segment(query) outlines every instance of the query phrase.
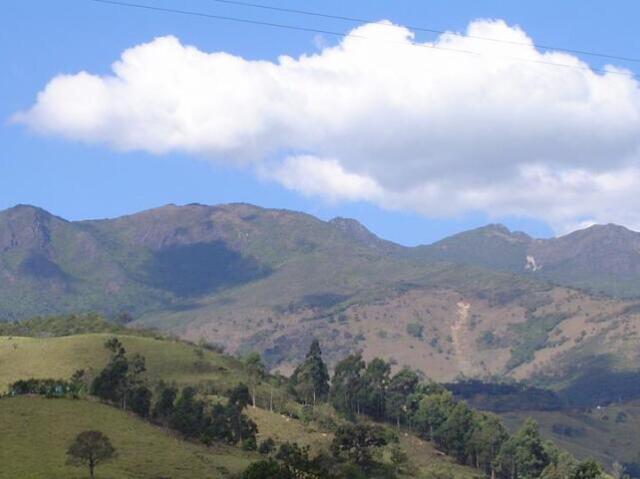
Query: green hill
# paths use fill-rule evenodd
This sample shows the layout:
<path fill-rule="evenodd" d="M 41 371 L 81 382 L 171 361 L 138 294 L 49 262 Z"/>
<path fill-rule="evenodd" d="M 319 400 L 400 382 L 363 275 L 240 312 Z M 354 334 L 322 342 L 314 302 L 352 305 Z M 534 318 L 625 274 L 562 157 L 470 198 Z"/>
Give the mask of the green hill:
<path fill-rule="evenodd" d="M 137 479 L 166 478 L 179 479 L 210 478 L 227 478 L 242 471 L 257 456 L 235 448 L 218 444 L 208 448 L 180 440 L 168 432 L 112 407 L 91 401 L 60 399 L 51 400 L 37 397 L 18 397 L 0 399 L 0 477 L 8 479 L 22 478 L 37 479 L 73 479 L 86 477 L 86 470 L 65 465 L 65 452 L 68 445 L 80 431 L 95 429 L 104 432 L 111 440 L 118 453 L 118 459 L 97 469 L 97 479 L 115 479 L 128 478 Z"/>
<path fill-rule="evenodd" d="M 41 338 L 0 336 L 0 391 L 5 390 L 8 385 L 19 379 L 35 378 L 40 379 L 52 378 L 57 379 L 67 379 L 77 370 L 97 371 L 103 368 L 110 354 L 104 347 L 104 343 L 108 338 L 117 337 L 131 354 L 139 353 L 146 358 L 147 378 L 154 383 L 161 379 L 181 385 L 206 383 L 222 392 L 247 378 L 240 361 L 181 341 L 124 335 L 118 335 L 102 333 L 48 338 Z"/>
<path fill-rule="evenodd" d="M 174 432 L 151 424 L 132 414 L 98 402 L 90 397 L 79 399 L 48 399 L 30 396 L 0 397 L 0 460 L 3 465 L 0 476 L 10 478 L 22 477 L 50 479 L 84 477 L 85 472 L 65 465 L 65 449 L 70 442 L 80 431 L 96 429 L 110 437 L 119 454 L 113 462 L 98 469 L 97 478 L 181 479 L 233 477 L 262 456 L 220 443 L 207 447 L 197 443 L 184 441 Z M 99 333 L 45 338 L 0 336 L 0 389 L 21 378 L 67 378 L 79 368 L 96 372 L 106 365 L 109 355 L 103 343 L 114 334 Z M 150 385 L 161 379 L 181 385 L 201 385 L 200 390 L 213 402 L 221 400 L 214 392 L 225 390 L 248 378 L 242 363 L 236 359 L 180 341 L 118 334 L 118 338 L 130 354 L 140 353 L 146 358 L 147 370 L 145 375 Z M 290 441 L 309 447 L 314 454 L 328 450 L 333 438 L 332 428 L 344 421 L 327 405 L 318 407 L 310 419 L 299 404 L 287 403 L 288 416 L 258 408 L 248 408 L 247 413 L 258 425 L 258 442 L 271 437 L 279 444 Z M 399 436 L 399 446 L 408 457 L 408 469 L 399 478 L 416 478 L 436 469 L 456 479 L 470 479 L 478 476 L 477 471 L 460 465 L 436 450 L 432 444 L 406 433 Z M 381 451 L 381 460 L 389 463 L 393 445 Z M 282 400 L 287 395 L 282 388 L 275 387 L 275 396 Z"/>

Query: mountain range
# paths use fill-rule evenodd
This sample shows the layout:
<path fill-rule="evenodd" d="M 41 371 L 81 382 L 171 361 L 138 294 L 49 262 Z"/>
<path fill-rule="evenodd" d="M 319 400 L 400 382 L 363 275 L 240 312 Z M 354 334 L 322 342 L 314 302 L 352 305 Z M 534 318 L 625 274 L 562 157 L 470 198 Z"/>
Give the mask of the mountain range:
<path fill-rule="evenodd" d="M 186 338 L 222 344 L 230 353 L 261 352 L 271 368 L 288 372 L 306 351 L 313 336 L 321 340 L 329 363 L 351 351 L 362 350 L 365 357 L 385 356 L 398 366 L 414 366 L 435 379 L 511 377 L 575 391 L 576 396 L 595 384 L 588 378 L 603 377 L 591 395 L 630 394 L 628 375 L 638 373 L 640 309 L 640 234 L 616 225 L 596 225 L 558 238 L 536 239 L 495 224 L 451 236 L 428 246 L 405 247 L 377 237 L 354 219 L 338 218 L 326 222 L 304 213 L 239 204 L 211 206 L 193 204 L 182 206 L 170 205 L 110 220 L 68 221 L 33 206 L 21 205 L 0 212 L 0 318 L 12 321 L 33 316 L 94 311 L 113 317 L 127 313 L 135 326 L 156 327 Z"/>

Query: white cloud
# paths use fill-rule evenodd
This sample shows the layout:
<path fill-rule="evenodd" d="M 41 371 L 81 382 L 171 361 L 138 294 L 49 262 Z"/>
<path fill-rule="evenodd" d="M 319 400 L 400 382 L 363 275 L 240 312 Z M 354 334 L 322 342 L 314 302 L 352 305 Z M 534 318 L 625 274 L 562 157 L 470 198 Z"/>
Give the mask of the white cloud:
<path fill-rule="evenodd" d="M 203 158 L 242 165 L 293 190 L 335 201 L 365 200 L 387 208 L 408 209 L 430 216 L 448 216 L 479 210 L 492 216 L 521 215 L 546 220 L 559 231 L 579 223 L 614 221 L 633 227 L 640 227 L 640 88 L 634 78 L 614 73 L 598 74 L 578 59 L 565 53 L 537 51 L 523 30 L 498 21 L 481 20 L 469 24 L 467 35 L 497 38 L 515 43 L 488 42 L 446 33 L 433 43 L 413 44 L 413 33 L 400 26 L 369 24 L 356 29 L 338 45 L 298 58 L 283 56 L 277 62 L 251 61 L 222 52 L 206 53 L 166 36 L 124 51 L 109 77 L 82 73 L 54 77 L 39 95 L 34 107 L 14 117 L 36 131 L 125 150 L 142 150 L 160 154 L 173 151 L 189 152 Z"/>

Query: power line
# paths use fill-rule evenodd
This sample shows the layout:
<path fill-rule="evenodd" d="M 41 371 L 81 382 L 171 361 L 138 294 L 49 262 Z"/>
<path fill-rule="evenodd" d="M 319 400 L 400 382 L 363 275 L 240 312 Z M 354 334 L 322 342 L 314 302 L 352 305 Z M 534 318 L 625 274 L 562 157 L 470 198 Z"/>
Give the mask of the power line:
<path fill-rule="evenodd" d="M 248 24 L 321 34 L 344 38 L 355 38 L 373 41 L 376 40 L 360 35 L 295 25 L 262 21 L 230 16 L 219 15 L 193 11 L 170 8 L 113 0 L 89 0 L 93 2 L 123 7 L 142 9 L 152 11 L 190 16 Z M 515 61 L 526 62 L 557 67 L 587 71 L 598 73 L 619 75 L 640 80 L 636 75 L 630 72 L 600 69 L 577 65 L 565 64 L 548 61 L 513 57 L 502 57 Z M 426 43 L 420 43 L 408 40 L 407 42 L 393 42 L 404 46 L 409 45 L 431 49 L 471 55 L 482 57 L 487 55 L 472 51 L 438 46 Z"/>
<path fill-rule="evenodd" d="M 469 35 L 448 31 L 431 28 L 412 26 L 406 26 L 409 30 L 439 34 L 448 34 L 460 37 L 493 42 L 523 46 L 532 46 L 539 49 L 551 50 L 623 61 L 629 62 L 640 63 L 640 58 L 629 57 L 584 50 L 566 48 L 547 45 L 506 40 L 481 36 Z M 235 0 L 209 0 L 214 2 L 233 5 L 269 10 L 323 18 L 339 20 L 363 24 L 374 23 L 381 25 L 395 27 L 392 25 L 387 25 L 374 20 L 354 17 L 329 14 L 304 10 L 272 6 Z"/>

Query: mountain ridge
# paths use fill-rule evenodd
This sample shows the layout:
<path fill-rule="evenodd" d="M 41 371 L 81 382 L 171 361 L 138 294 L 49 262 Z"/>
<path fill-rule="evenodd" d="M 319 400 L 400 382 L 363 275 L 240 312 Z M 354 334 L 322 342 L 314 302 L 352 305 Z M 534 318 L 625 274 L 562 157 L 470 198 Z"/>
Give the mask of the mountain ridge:
<path fill-rule="evenodd" d="M 11 320 L 40 315 L 96 311 L 114 317 L 126 312 L 135 319 L 134 325 L 168 330 L 184 338 L 223 343 L 230 352 L 241 354 L 254 350 L 261 352 L 270 367 L 288 371 L 307 351 L 311 337 L 322 339 L 330 363 L 354 350 L 362 350 L 366 358 L 381 356 L 423 371 L 433 379 L 450 380 L 462 374 L 468 377 L 491 377 L 495 374 L 559 385 L 579 379 L 595 367 L 599 371 L 636 371 L 640 310 L 634 296 L 594 294 L 599 285 L 625 284 L 626 292 L 639 290 L 640 282 L 629 259 L 633 257 L 637 233 L 609 227 L 591 229 L 578 234 L 580 248 L 573 247 L 574 236 L 542 241 L 495 224 L 449 237 L 428 246 L 406 247 L 379 238 L 355 220 L 340 218 L 324 221 L 304 213 L 238 203 L 223 205 L 169 205 L 113 219 L 66 221 L 35 207 L 23 206 L 0 212 L 0 317 Z M 609 280 L 619 262 L 630 271 Z M 585 254 L 600 261 L 584 261 Z"/>

